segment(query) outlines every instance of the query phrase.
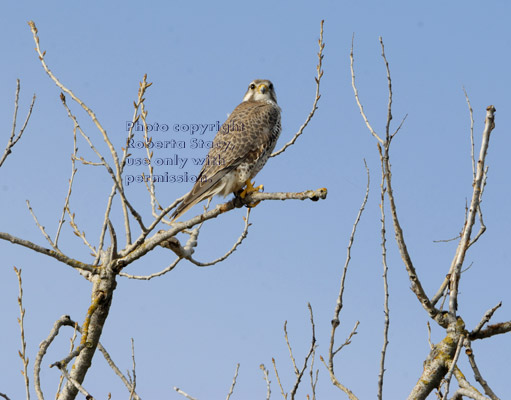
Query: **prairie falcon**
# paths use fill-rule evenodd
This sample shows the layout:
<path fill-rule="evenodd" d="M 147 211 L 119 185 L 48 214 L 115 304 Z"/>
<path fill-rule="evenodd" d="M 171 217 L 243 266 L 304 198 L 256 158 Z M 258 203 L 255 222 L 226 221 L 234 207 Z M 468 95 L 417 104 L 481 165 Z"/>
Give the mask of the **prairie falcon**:
<path fill-rule="evenodd" d="M 277 103 L 276 95 L 271 81 L 256 79 L 250 83 L 242 102 L 233 111 L 217 133 L 202 168 L 192 189 L 170 217 L 175 220 L 193 206 L 203 200 L 218 195 L 226 196 L 232 193 L 237 193 L 247 184 L 245 191 L 241 193 L 242 197 L 248 192 L 256 190 L 250 182 L 263 167 L 267 161 L 275 146 L 281 131 L 281 125 L 280 108 Z"/>

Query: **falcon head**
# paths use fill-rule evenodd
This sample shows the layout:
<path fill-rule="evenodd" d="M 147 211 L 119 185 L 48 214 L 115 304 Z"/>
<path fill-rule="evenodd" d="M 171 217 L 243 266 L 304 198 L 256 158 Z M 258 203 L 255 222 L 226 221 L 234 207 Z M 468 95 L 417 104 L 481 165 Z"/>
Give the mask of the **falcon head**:
<path fill-rule="evenodd" d="M 260 101 L 277 103 L 277 100 L 273 85 L 271 81 L 267 80 L 256 79 L 249 84 L 248 89 L 242 101 Z"/>

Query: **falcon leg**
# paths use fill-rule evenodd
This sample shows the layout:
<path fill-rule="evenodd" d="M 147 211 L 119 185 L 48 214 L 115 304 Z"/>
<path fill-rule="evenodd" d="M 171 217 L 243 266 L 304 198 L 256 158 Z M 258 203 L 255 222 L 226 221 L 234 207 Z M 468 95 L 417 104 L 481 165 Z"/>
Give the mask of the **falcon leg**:
<path fill-rule="evenodd" d="M 248 179 L 245 183 L 246 187 L 239 195 L 244 200 L 246 196 L 251 193 L 256 192 L 263 191 L 265 186 L 261 185 L 254 187 L 252 182 Z M 260 201 L 256 201 L 258 202 L 248 204 L 246 205 L 248 208 L 252 208 L 256 206 L 260 203 Z"/>

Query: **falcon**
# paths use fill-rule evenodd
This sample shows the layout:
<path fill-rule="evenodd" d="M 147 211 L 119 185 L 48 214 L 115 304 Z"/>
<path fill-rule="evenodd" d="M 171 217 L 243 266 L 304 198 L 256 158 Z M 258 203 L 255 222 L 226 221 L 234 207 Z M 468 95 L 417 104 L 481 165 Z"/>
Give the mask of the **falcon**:
<path fill-rule="evenodd" d="M 281 110 L 277 103 L 274 87 L 271 81 L 256 79 L 250 83 L 242 101 L 233 111 L 217 133 L 192 190 L 186 196 L 171 216 L 172 220 L 176 219 L 200 201 L 211 198 L 216 195 L 221 195 L 225 197 L 231 193 L 239 194 L 243 198 L 250 193 L 262 189 L 262 185 L 255 188 L 251 181 L 266 163 L 275 146 L 281 131 Z M 246 190 L 240 190 L 246 185 Z"/>

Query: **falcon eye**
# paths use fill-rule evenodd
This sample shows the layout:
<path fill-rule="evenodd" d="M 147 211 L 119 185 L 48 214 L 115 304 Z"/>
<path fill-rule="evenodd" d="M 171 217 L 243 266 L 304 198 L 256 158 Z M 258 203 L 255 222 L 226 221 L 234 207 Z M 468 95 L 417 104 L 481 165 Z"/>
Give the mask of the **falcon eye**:
<path fill-rule="evenodd" d="M 253 82 L 252 84 L 250 84 L 249 88 L 252 89 L 252 90 L 256 88 L 256 86 Z"/>
<path fill-rule="evenodd" d="M 273 84 L 270 84 L 269 89 L 272 90 L 273 90 Z"/>

